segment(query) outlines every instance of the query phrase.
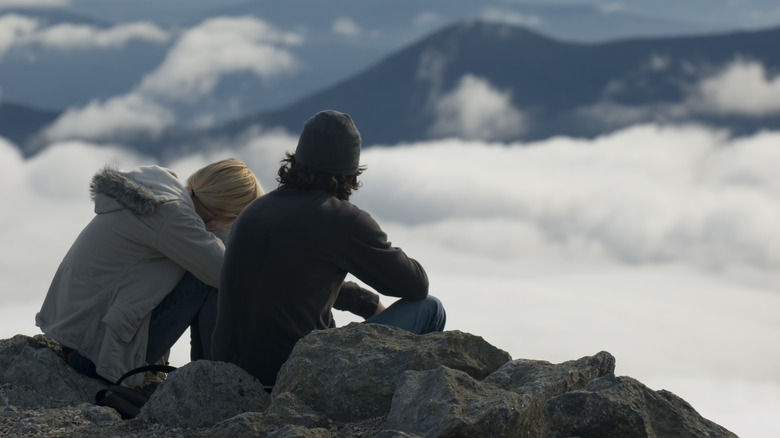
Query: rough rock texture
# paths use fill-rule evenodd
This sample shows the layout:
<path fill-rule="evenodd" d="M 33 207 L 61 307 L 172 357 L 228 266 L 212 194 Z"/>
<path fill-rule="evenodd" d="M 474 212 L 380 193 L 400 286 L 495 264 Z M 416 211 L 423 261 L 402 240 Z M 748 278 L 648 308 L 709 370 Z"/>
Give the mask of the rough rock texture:
<path fill-rule="evenodd" d="M 176 427 L 196 427 L 209 426 L 244 412 L 262 412 L 270 403 L 270 397 L 258 380 L 236 365 L 222 362 L 202 361 L 195 361 L 170 373 L 167 378 L 156 390 L 141 410 L 138 417 L 149 421 Z"/>
<path fill-rule="evenodd" d="M 201 361 L 188 364 L 169 374 L 164 382 L 146 387 L 156 389 L 139 418 L 123 421 L 113 409 L 92 405 L 93 397 L 103 384 L 75 373 L 65 362 L 55 342 L 44 336 L 20 336 L 0 341 L 0 436 L 71 437 L 178 437 L 345 438 L 512 437 L 579 438 L 612 436 L 653 438 L 668 437 L 736 437 L 731 432 L 701 417 L 687 402 L 666 391 L 652 391 L 630 377 L 614 377 L 615 359 L 606 352 L 559 364 L 527 359 L 511 360 L 508 354 L 467 333 L 453 332 L 417 336 L 389 327 L 355 324 L 347 327 L 312 333 L 298 344 L 270 397 L 253 377 L 231 364 Z"/>
<path fill-rule="evenodd" d="M 566 393 L 548 400 L 544 406 L 545 414 L 549 419 L 554 438 L 576 436 L 584 438 L 605 436 L 618 434 L 622 437 L 631 438 L 696 438 L 736 436 L 720 426 L 698 415 L 694 409 L 685 401 L 668 391 L 654 391 L 632 378 L 609 375 L 590 382 L 584 389 Z"/>
<path fill-rule="evenodd" d="M 427 370 L 442 366 L 462 371 L 477 379 L 483 379 L 512 358 L 509 354 L 487 343 L 480 337 L 457 331 L 451 331 L 418 336 L 395 327 L 353 323 L 340 330 L 328 330 L 315 332 L 298 342 L 290 358 L 279 372 L 274 393 L 289 392 L 296 394 L 304 403 L 338 421 L 357 421 L 383 415 L 389 408 L 398 379 L 406 370 Z"/>
<path fill-rule="evenodd" d="M 50 338 L 40 335 L 33 337 L 19 335 L 7 340 L 0 340 L 0 398 L 0 406 L 12 405 L 18 408 L 54 408 L 84 403 L 92 403 L 96 392 L 106 386 L 103 382 L 81 375 L 68 366 L 64 366 L 64 357 L 58 344 Z"/>
<path fill-rule="evenodd" d="M 426 437 L 444 436 L 451 437 L 493 436 L 510 437 L 536 437 L 549 436 L 551 432 L 542 413 L 542 406 L 547 399 L 583 387 L 591 380 L 614 372 L 615 360 L 609 353 L 601 352 L 596 355 L 556 365 L 544 361 L 518 360 L 509 362 L 480 382 L 466 375 L 444 367 L 425 373 L 407 372 L 396 390 L 385 427 Z"/>
<path fill-rule="evenodd" d="M 523 397 L 513 392 L 504 390 L 475 380 L 465 373 L 442 366 L 434 370 L 419 372 L 412 371 L 405 373 L 398 387 L 384 428 L 418 435 L 422 437 L 462 437 L 491 436 L 504 437 L 513 436 L 512 431 L 517 430 L 520 425 L 521 418 L 520 414 L 523 410 Z"/>

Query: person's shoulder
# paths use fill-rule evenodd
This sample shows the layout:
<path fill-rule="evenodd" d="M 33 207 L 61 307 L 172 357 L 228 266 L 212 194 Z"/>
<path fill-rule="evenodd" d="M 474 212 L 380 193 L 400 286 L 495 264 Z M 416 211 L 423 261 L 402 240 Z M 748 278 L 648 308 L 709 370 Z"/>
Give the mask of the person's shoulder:
<path fill-rule="evenodd" d="M 326 202 L 335 209 L 345 212 L 356 214 L 365 213 L 362 209 L 355 204 L 348 200 L 343 200 L 338 198 L 334 196 L 329 196 Z"/>

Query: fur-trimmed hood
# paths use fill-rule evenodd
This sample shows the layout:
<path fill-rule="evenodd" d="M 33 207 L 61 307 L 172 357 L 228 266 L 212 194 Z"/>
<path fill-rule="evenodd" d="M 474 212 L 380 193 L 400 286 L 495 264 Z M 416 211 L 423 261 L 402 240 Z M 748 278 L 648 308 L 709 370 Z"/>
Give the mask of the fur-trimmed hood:
<path fill-rule="evenodd" d="M 120 171 L 107 165 L 93 176 L 90 186 L 90 195 L 95 204 L 95 213 L 99 214 L 126 208 L 140 216 L 153 213 L 159 204 L 177 199 L 192 202 L 185 187 L 177 178 L 174 172 L 158 166 L 144 166 L 128 172 Z"/>

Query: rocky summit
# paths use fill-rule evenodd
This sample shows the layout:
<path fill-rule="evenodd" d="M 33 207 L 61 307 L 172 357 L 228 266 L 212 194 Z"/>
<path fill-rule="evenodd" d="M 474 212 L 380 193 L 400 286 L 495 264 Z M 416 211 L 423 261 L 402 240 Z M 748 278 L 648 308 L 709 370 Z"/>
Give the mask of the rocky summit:
<path fill-rule="evenodd" d="M 233 364 L 207 361 L 192 362 L 166 375 L 149 374 L 141 388 L 152 395 L 135 419 L 123 420 L 115 409 L 94 405 L 94 394 L 106 385 L 76 373 L 66 363 L 57 343 L 42 334 L 32 337 L 21 335 L 0 342 L 0 436 L 25 437 L 163 437 L 374 438 L 577 437 L 654 437 L 737 437 L 726 429 L 700 416 L 686 401 L 665 390 L 653 391 L 633 378 L 615 376 L 615 357 L 605 352 L 557 364 L 539 360 L 516 359 L 475 335 L 454 330 L 417 336 L 393 327 L 354 323 L 342 328 L 317 331 L 300 340 L 279 374 L 276 387 L 269 394 L 258 380 Z"/>

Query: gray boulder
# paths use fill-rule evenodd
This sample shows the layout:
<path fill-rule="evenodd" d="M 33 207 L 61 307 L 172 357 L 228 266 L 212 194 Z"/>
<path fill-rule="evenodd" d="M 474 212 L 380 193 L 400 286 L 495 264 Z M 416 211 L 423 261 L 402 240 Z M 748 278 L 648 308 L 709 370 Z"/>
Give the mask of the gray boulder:
<path fill-rule="evenodd" d="M 654 391 L 632 378 L 611 375 L 591 381 L 583 390 L 572 391 L 549 399 L 543 407 L 553 432 L 551 438 L 561 438 L 575 436 L 583 438 L 613 436 L 632 438 L 735 438 L 736 435 L 722 427 L 700 416 L 687 402 L 667 390 Z"/>
<path fill-rule="evenodd" d="M 323 429 L 329 425 L 328 417 L 313 410 L 302 403 L 292 393 L 283 393 L 273 399 L 268 407 L 262 412 L 249 412 L 240 414 L 221 422 L 210 429 L 208 435 L 213 438 L 254 437 L 276 436 L 280 434 L 293 434 L 306 433 L 321 434 Z"/>
<path fill-rule="evenodd" d="M 75 372 L 66 362 L 59 345 L 49 337 L 42 335 L 32 337 L 17 335 L 12 338 L 0 341 L 0 406 L 12 405 L 18 408 L 56 408 L 83 403 L 93 403 L 96 392 L 106 387 L 104 383 Z"/>
<path fill-rule="evenodd" d="M 493 436 L 508 437 L 539 437 L 550 436 L 551 432 L 542 413 L 542 407 L 547 399 L 574 390 L 582 388 L 593 379 L 612 373 L 615 366 L 615 359 L 609 353 L 601 352 L 596 355 L 558 364 L 521 359 L 509 362 L 480 382 L 462 373 L 442 367 L 432 371 L 422 372 L 407 372 L 395 391 L 385 428 L 431 437 L 445 436 L 453 437 Z"/>
<path fill-rule="evenodd" d="M 463 372 L 442 366 L 433 370 L 420 372 L 410 371 L 404 373 L 393 398 L 387 421 L 382 428 L 426 437 L 480 437 L 484 436 L 511 437 L 520 425 L 523 408 L 523 397 L 517 393 L 482 383 Z"/>
<path fill-rule="evenodd" d="M 442 365 L 455 370 L 459 370 L 476 379 L 483 379 L 511 359 L 509 354 L 489 344 L 480 337 L 457 331 L 416 335 L 398 328 L 382 325 L 353 323 L 343 328 L 312 332 L 297 343 L 290 357 L 279 372 L 273 395 L 289 392 L 294 394 L 304 403 L 338 421 L 357 421 L 383 415 L 388 411 L 398 381 L 404 372 L 410 370 L 430 370 Z"/>
<path fill-rule="evenodd" d="M 270 403 L 270 397 L 258 380 L 236 365 L 227 363 L 201 360 L 190 363 L 170 373 L 164 382 L 160 384 L 149 400 L 142 408 L 138 417 L 145 420 L 170 426 L 190 428 L 208 426 L 242 413 L 263 411 Z"/>

